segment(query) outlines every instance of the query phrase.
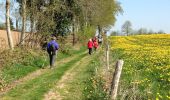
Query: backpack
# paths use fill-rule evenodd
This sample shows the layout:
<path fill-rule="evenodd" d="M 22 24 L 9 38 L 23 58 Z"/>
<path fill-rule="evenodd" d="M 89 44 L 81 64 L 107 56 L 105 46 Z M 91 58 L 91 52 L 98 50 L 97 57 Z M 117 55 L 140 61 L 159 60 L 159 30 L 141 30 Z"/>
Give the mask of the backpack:
<path fill-rule="evenodd" d="M 99 37 L 98 42 L 102 42 L 102 38 L 100 38 Z"/>
<path fill-rule="evenodd" d="M 49 52 L 52 52 L 52 54 L 55 54 L 56 49 L 55 48 L 54 44 L 50 44 L 49 48 Z"/>
<path fill-rule="evenodd" d="M 98 42 L 100 42 L 101 44 L 102 40 L 103 40 L 101 35 L 99 35 L 98 38 Z"/>

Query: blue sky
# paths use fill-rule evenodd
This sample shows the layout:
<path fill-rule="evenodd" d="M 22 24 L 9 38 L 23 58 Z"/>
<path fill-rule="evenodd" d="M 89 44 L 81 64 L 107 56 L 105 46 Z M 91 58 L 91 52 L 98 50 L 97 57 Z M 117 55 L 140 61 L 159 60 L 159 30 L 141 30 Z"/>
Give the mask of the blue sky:
<path fill-rule="evenodd" d="M 0 23 L 5 22 L 3 21 L 4 13 L 1 11 L 3 11 L 2 7 L 3 9 L 2 5 L 0 5 L 0 18 Z M 0 0 L 0 4 L 2 3 L 3 0 Z"/>
<path fill-rule="evenodd" d="M 113 26 L 112 30 L 121 30 L 121 27 L 123 23 L 127 20 L 131 21 L 133 30 L 134 29 L 145 28 L 149 29 L 148 30 L 152 29 L 153 31 L 157 31 L 162 30 L 167 33 L 170 33 L 170 0 L 118 0 L 121 4 L 122 7 L 124 11 L 123 15 L 121 15 L 117 16 L 117 20 L 114 27 Z"/>
<path fill-rule="evenodd" d="M 0 0 L 0 23 L 4 23 L 5 21 L 5 6 L 6 0 Z M 13 4 L 14 0 L 10 0 L 11 2 L 11 10 L 14 10 L 14 8 L 18 8 L 18 4 L 14 3 Z M 2 4 L 4 5 L 1 5 Z"/>

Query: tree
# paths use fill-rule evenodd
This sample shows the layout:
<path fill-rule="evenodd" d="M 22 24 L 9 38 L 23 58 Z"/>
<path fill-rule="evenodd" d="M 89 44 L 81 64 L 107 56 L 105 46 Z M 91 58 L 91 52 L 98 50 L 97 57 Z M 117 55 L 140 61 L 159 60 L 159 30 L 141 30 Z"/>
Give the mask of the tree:
<path fill-rule="evenodd" d="M 8 40 L 9 46 L 12 51 L 14 47 L 14 46 L 11 33 L 10 28 L 10 0 L 6 0 L 6 27 Z"/>
<path fill-rule="evenodd" d="M 148 34 L 154 34 L 155 33 L 151 28 L 148 32 Z"/>
<path fill-rule="evenodd" d="M 122 32 L 128 36 L 131 32 L 132 30 L 132 27 L 131 29 L 132 25 L 130 21 L 126 21 L 122 26 Z"/>
<path fill-rule="evenodd" d="M 114 36 L 118 35 L 118 32 L 114 31 L 109 35 Z"/>
<path fill-rule="evenodd" d="M 158 34 L 164 34 L 166 33 L 162 30 L 160 30 L 159 29 Z"/>
<path fill-rule="evenodd" d="M 12 15 L 14 16 L 16 23 L 15 21 L 16 26 L 15 24 L 16 27 L 15 30 L 18 31 L 19 31 L 19 22 L 20 16 L 19 9 L 18 9 L 14 8 L 16 9 L 12 12 Z"/>
<path fill-rule="evenodd" d="M 99 33 L 101 33 L 104 27 L 105 28 L 109 28 L 112 24 L 113 26 L 116 20 L 115 15 L 117 15 L 119 13 L 123 12 L 122 7 L 121 9 L 120 3 L 114 0 L 78 0 L 78 4 L 80 5 L 82 12 L 81 16 L 81 21 L 85 23 L 84 25 L 87 26 L 88 23 L 89 25 L 97 27 L 98 26 Z"/>
<path fill-rule="evenodd" d="M 147 34 L 148 32 L 146 28 L 140 28 L 137 33 L 140 34 Z"/>
<path fill-rule="evenodd" d="M 25 31 L 26 17 L 26 0 L 22 0 L 22 29 L 20 41 L 21 44 L 24 44 L 25 35 Z"/>
<path fill-rule="evenodd" d="M 119 3 L 114 0 L 26 0 L 26 14 L 31 26 L 31 34 L 34 27 L 35 32 L 36 30 L 36 35 L 42 35 L 40 36 L 46 35 L 53 34 L 56 36 L 60 35 L 63 36 L 68 34 L 66 33 L 72 32 L 73 34 L 73 45 L 75 44 L 75 40 L 76 32 L 83 33 L 84 35 L 86 29 L 90 27 L 94 28 L 94 30 L 96 30 L 98 25 L 101 31 L 103 30 L 101 29 L 107 28 L 114 23 L 116 19 L 115 16 L 117 14 L 122 10 Z M 21 14 L 23 10 L 23 6 L 22 1 L 25 1 L 23 0 L 17 0 L 17 1 L 20 5 Z M 93 32 L 93 35 L 95 35 L 95 32 Z M 81 36 L 83 35 L 78 35 Z"/>
<path fill-rule="evenodd" d="M 14 30 L 14 27 L 13 22 L 11 17 L 10 20 L 10 29 L 13 30 Z"/>

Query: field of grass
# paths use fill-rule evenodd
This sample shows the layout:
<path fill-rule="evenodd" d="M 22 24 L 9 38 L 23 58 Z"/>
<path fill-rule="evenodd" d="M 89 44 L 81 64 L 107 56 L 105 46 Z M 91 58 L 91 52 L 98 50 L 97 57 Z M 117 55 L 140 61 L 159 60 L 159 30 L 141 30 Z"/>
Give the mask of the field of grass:
<path fill-rule="evenodd" d="M 118 98 L 125 99 L 131 99 L 144 100 L 148 99 L 153 100 L 169 100 L 170 98 L 170 35 L 166 34 L 159 34 L 155 35 L 144 35 L 134 36 L 122 37 L 120 36 L 110 37 L 111 46 L 112 52 L 112 56 L 115 60 L 118 59 L 123 59 L 125 62 L 123 68 L 123 70 L 120 82 L 120 87 L 118 93 Z"/>

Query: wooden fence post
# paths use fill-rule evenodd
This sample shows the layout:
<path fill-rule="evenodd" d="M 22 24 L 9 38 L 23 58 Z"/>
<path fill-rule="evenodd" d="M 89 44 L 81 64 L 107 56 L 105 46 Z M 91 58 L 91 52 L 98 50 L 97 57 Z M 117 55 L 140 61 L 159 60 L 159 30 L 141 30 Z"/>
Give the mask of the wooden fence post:
<path fill-rule="evenodd" d="M 111 100 L 115 100 L 117 95 L 118 86 L 121 73 L 124 61 L 122 60 L 118 60 L 116 63 L 115 72 L 114 72 L 111 86 L 110 93 Z"/>
<path fill-rule="evenodd" d="M 107 43 L 106 52 L 106 64 L 108 71 L 109 69 L 109 45 Z"/>

